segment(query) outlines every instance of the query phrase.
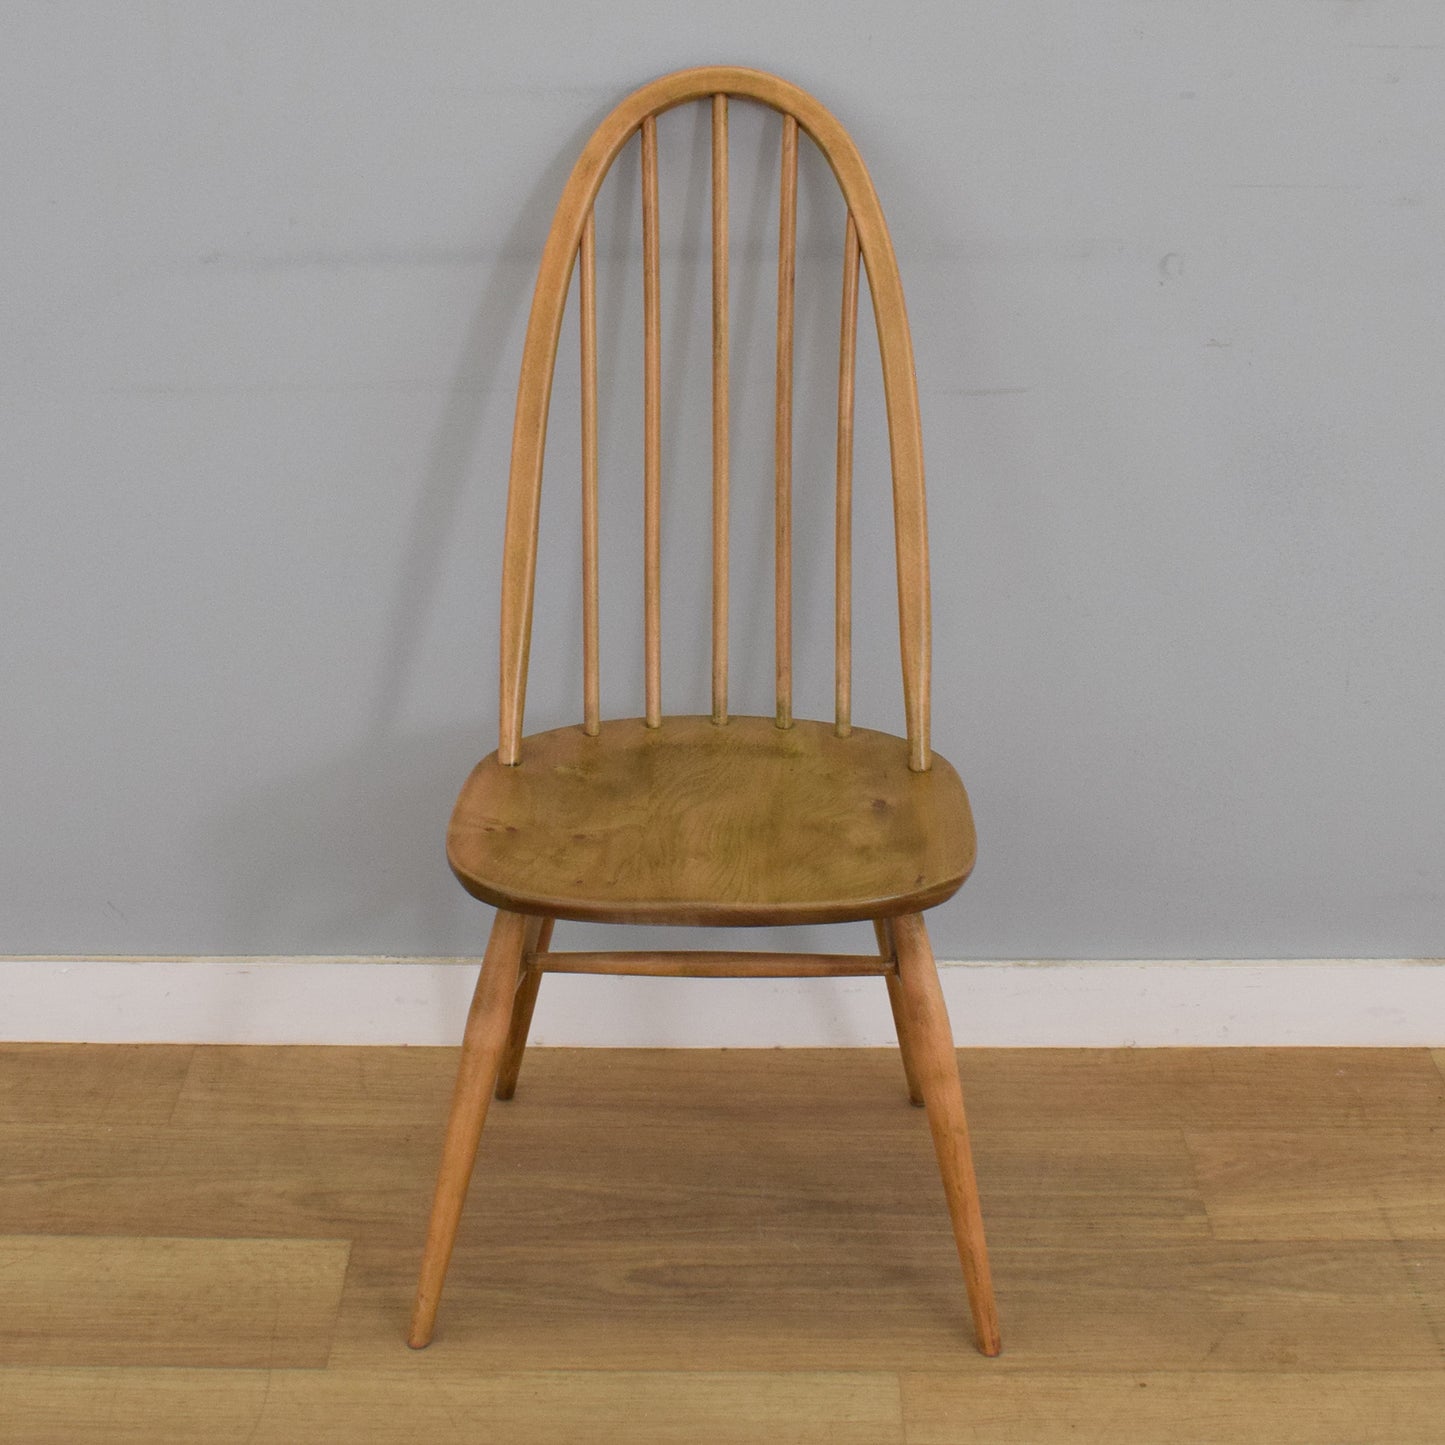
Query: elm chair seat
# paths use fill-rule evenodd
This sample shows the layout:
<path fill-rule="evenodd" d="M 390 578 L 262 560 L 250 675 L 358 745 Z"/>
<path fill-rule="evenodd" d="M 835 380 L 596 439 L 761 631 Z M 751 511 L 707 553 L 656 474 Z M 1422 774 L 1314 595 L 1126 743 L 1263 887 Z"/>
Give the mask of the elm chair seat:
<path fill-rule="evenodd" d="M 604 721 L 595 737 L 574 726 L 529 736 L 519 765 L 500 765 L 495 753 L 476 766 L 462 789 L 447 836 L 451 869 L 471 894 L 496 907 L 564 919 L 679 925 L 781 925 L 868 920 L 931 908 L 957 892 L 973 865 L 976 848 L 967 794 L 955 770 L 935 752 L 928 772 L 910 771 L 905 739 L 857 727 L 841 738 L 830 723 L 800 720 L 781 730 L 772 718 L 732 717 L 721 727 L 707 717 L 669 717 L 656 729 L 637 719 Z"/>

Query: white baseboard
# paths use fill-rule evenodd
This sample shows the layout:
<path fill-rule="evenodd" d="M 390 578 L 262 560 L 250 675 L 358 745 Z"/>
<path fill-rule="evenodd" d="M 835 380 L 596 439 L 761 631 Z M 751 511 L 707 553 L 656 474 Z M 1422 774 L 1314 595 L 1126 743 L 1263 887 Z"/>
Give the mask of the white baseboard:
<path fill-rule="evenodd" d="M 944 964 L 943 984 L 959 1046 L 1445 1046 L 1445 958 L 1377 960 L 1119 961 L 1011 961 Z M 428 958 L 0 958 L 0 1039 L 12 1041 L 157 1042 L 438 1045 L 458 1043 L 478 961 Z M 875 1046 L 894 1043 L 890 1013 L 880 980 L 665 980 L 556 976 L 545 980 L 532 1031 L 536 1045 L 686 1047 Z"/>

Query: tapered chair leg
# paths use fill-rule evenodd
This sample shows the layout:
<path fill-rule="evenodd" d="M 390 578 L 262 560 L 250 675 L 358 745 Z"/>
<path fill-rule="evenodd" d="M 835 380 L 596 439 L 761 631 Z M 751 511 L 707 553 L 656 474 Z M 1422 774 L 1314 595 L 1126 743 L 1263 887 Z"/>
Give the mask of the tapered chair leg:
<path fill-rule="evenodd" d="M 495 1098 L 508 1101 L 514 1096 L 541 980 L 541 969 L 534 967 L 524 969 L 514 997 L 510 1024 L 496 1085 Z M 555 920 L 549 919 L 532 919 L 528 930 L 526 952 L 546 952 L 550 944 Z"/>
<path fill-rule="evenodd" d="M 900 1031 L 909 1037 L 914 1066 L 922 1089 L 964 1276 L 979 1350 L 990 1357 L 1000 1352 L 1001 1340 L 954 1044 L 936 966 L 922 916 L 914 914 L 892 919 L 892 932 L 897 951 L 899 992 L 901 996 Z"/>
<path fill-rule="evenodd" d="M 499 910 L 493 926 L 466 1025 L 461 1056 L 443 1148 L 408 1339 L 414 1349 L 430 1343 L 439 1301 L 474 1163 L 482 1129 L 505 1046 L 528 926 L 526 916 Z"/>
<path fill-rule="evenodd" d="M 910 1042 L 907 1036 L 902 1015 L 902 997 L 897 976 L 891 973 L 884 976 L 899 1045 L 909 1100 L 913 1106 L 923 1107 L 924 1100 L 910 1055 Z M 873 924 L 881 956 L 886 960 L 892 960 L 895 952 L 889 919 L 875 919 Z"/>

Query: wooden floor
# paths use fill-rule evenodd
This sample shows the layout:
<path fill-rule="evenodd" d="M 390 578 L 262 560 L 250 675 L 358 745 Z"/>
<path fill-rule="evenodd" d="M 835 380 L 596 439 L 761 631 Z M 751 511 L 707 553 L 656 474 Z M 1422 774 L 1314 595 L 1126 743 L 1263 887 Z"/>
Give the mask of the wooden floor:
<path fill-rule="evenodd" d="M 493 1107 L 433 1347 L 414 1354 L 403 1341 L 455 1056 L 452 1050 L 47 1046 L 0 1046 L 0 1437 L 4 1442 L 507 1442 L 864 1442 L 868 1445 L 1096 1441 L 1112 1445 L 1240 1441 L 1258 1445 L 1445 1442 L 1445 1054 L 1394 1050 L 967 1051 L 961 1056 L 1004 1329 L 1004 1355 L 977 1356 L 925 1119 L 908 1105 L 892 1051 L 530 1052 L 515 1102 Z"/>

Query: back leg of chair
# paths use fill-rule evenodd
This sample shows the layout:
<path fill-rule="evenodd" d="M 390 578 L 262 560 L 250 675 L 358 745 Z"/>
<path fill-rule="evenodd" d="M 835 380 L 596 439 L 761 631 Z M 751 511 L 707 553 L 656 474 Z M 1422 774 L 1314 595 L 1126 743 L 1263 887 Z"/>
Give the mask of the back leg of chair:
<path fill-rule="evenodd" d="M 925 1101 L 918 1084 L 916 1069 L 910 1057 L 910 1043 L 902 1015 L 903 1005 L 899 982 L 896 973 L 884 975 L 899 1044 L 909 1101 L 913 1106 L 922 1107 Z M 875 919 L 873 924 L 881 956 L 886 960 L 893 960 L 895 952 L 891 931 L 891 921 L 887 919 Z"/>
<path fill-rule="evenodd" d="M 509 1100 L 514 1096 L 541 980 L 541 968 L 529 967 L 523 969 L 514 999 L 510 1025 L 496 1084 L 495 1097 L 500 1100 Z M 528 930 L 525 952 L 545 953 L 549 947 L 555 920 L 534 918 Z"/>
<path fill-rule="evenodd" d="M 529 925 L 527 916 L 502 910 L 496 915 L 468 1016 L 408 1338 L 410 1346 L 420 1349 L 430 1342 L 438 1306 L 487 1111 L 505 1047 Z"/>
<path fill-rule="evenodd" d="M 897 952 L 899 992 L 902 1006 L 898 1016 L 901 1032 L 909 1038 L 911 1056 L 924 1098 L 968 1293 L 978 1347 L 985 1356 L 997 1355 L 1002 1347 L 954 1043 L 933 954 L 922 916 L 915 914 L 892 919 L 892 933 Z"/>

